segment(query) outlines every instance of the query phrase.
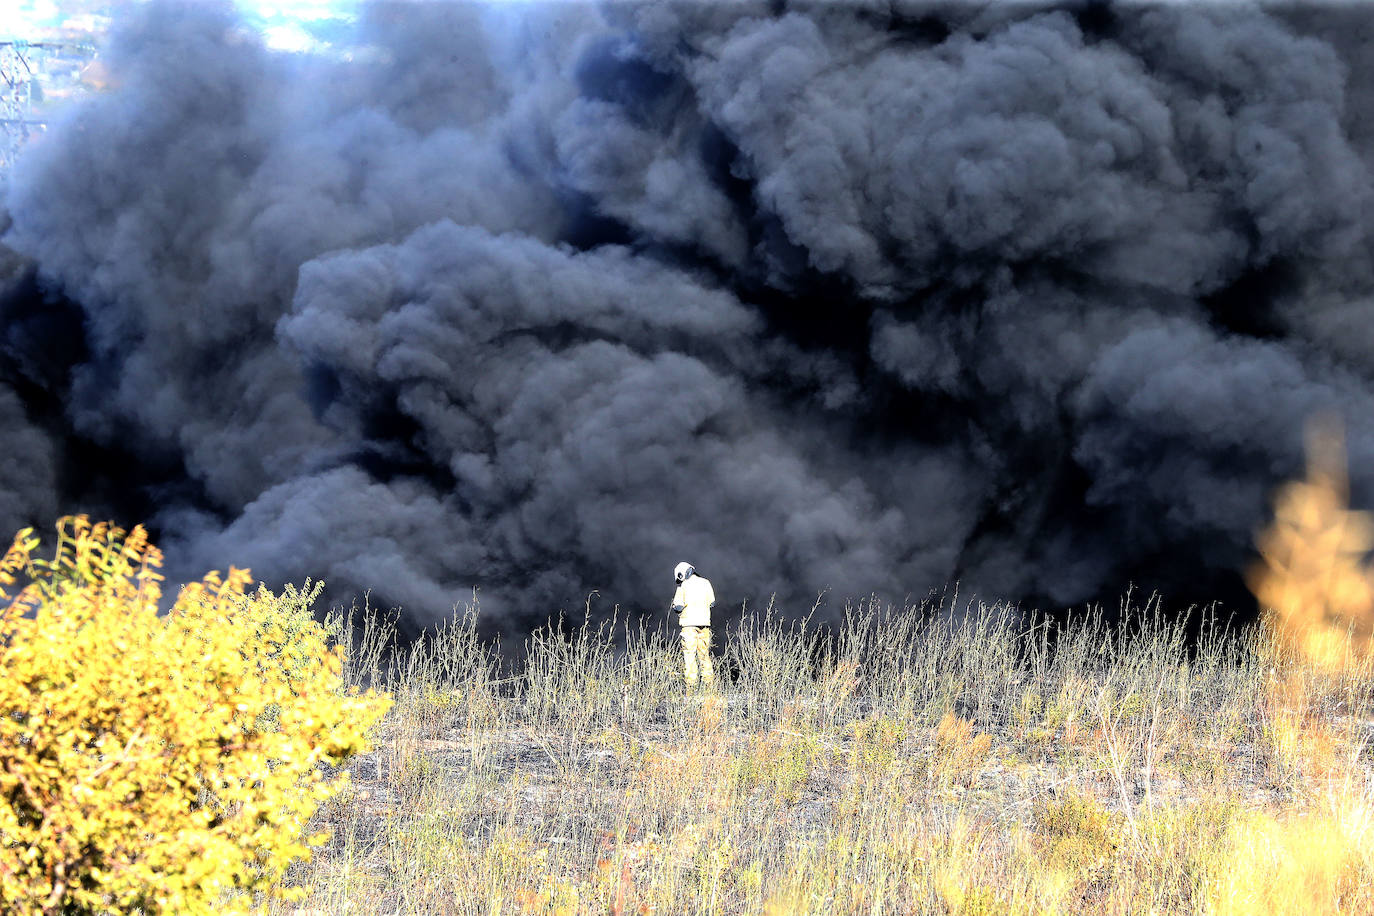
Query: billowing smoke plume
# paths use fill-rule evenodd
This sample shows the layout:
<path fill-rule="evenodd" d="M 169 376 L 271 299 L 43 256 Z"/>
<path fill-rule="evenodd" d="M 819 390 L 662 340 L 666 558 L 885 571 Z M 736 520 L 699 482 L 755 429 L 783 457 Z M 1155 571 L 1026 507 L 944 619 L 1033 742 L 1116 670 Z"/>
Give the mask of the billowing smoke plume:
<path fill-rule="evenodd" d="M 340 596 L 367 589 L 425 622 L 478 589 L 487 614 L 513 630 L 600 590 L 605 604 L 661 608 L 675 562 L 693 561 L 730 604 L 778 592 L 790 608 L 809 607 L 817 592 L 917 596 L 944 586 L 1050 607 L 1117 598 L 1132 581 L 1181 601 L 1238 598 L 1239 574 L 1274 484 L 1299 469 L 1303 421 L 1325 409 L 1347 418 L 1357 501 L 1374 496 L 1374 142 L 1369 125 L 1372 12 L 1232 5 L 697 2 L 606 5 L 405 4 L 370 7 L 347 60 L 271 54 L 224 9 L 201 4 L 141 6 L 105 55 L 117 87 L 84 103 L 20 162 L 9 180 L 0 398 L 0 522 L 6 530 L 77 510 L 153 522 L 178 572 L 245 564 L 270 581 L 322 576 Z"/>

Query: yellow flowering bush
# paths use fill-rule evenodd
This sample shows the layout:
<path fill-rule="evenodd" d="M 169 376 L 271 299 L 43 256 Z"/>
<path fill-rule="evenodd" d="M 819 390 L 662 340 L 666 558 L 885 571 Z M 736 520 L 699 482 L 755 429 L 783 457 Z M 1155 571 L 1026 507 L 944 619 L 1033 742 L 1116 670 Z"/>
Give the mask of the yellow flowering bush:
<path fill-rule="evenodd" d="M 122 912 L 193 914 L 246 912 L 268 895 L 290 896 L 280 885 L 287 865 L 310 854 L 304 827 L 321 802 L 342 788 L 343 777 L 328 777 L 321 764 L 336 765 L 367 747 L 367 733 L 391 704 L 386 697 L 342 689 L 342 647 L 331 647 L 324 628 L 302 621 L 302 593 L 291 591 L 286 602 L 264 589 L 246 595 L 249 573 L 235 568 L 183 588 L 169 614 L 159 615 L 161 556 L 140 525 L 131 532 L 76 516 L 61 520 L 56 555 L 49 561 L 33 555 L 39 542 L 30 528 L 20 532 L 0 563 L 0 912 L 55 914 Z"/>

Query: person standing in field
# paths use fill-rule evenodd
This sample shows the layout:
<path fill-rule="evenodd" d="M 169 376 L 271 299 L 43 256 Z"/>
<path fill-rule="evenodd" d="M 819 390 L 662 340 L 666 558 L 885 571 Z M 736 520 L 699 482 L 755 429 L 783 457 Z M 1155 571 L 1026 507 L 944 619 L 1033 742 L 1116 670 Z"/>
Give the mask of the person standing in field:
<path fill-rule="evenodd" d="M 699 671 L 702 682 L 707 686 L 713 685 L 714 675 L 710 655 L 711 634 L 710 613 L 716 599 L 710 581 L 695 573 L 694 567 L 683 561 L 675 569 L 676 590 L 672 602 L 673 610 L 678 614 L 684 657 L 684 678 L 689 687 L 696 685 Z"/>

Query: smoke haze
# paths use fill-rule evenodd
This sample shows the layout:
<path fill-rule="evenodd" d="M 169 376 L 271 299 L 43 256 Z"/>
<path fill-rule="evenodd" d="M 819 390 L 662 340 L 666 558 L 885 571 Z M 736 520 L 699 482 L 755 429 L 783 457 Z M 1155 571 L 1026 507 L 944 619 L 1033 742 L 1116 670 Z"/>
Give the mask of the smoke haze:
<path fill-rule="evenodd" d="M 153 2 L 133 10 L 104 54 L 116 87 L 80 104 L 16 165 L 3 196 L 0 313 L 0 528 L 9 531 L 75 510 L 153 524 L 175 576 L 244 564 L 271 582 L 323 577 L 340 598 L 370 590 L 421 626 L 478 590 L 487 620 L 515 632 L 599 589 L 604 603 L 661 610 L 678 560 L 692 561 L 729 605 L 778 593 L 788 610 L 809 608 L 818 591 L 899 599 L 960 582 L 960 591 L 1050 608 L 1118 598 L 1131 582 L 1182 601 L 1245 601 L 1239 575 L 1275 484 L 1300 472 L 1303 421 L 1326 409 L 1346 418 L 1355 504 L 1374 498 L 1374 64 L 1374 11 L 1352 5 L 856 2 L 377 4 L 365 10 L 352 56 L 310 58 L 268 52 L 226 6 Z"/>

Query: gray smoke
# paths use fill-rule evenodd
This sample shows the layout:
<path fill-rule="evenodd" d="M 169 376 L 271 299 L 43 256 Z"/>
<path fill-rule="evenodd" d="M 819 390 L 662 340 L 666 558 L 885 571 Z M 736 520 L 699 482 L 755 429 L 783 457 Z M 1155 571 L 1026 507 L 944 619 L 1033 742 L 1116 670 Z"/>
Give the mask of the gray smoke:
<path fill-rule="evenodd" d="M 80 105 L 15 167 L 6 195 L 9 290 L 0 302 L 0 415 L 10 439 L 0 464 L 0 525 L 47 524 L 56 512 L 95 511 L 153 523 L 178 575 L 235 563 L 271 581 L 325 578 L 339 598 L 369 590 L 424 624 L 478 590 L 490 622 L 515 631 L 599 590 L 606 605 L 659 609 L 675 562 L 693 561 L 730 605 L 778 593 L 788 609 L 808 608 L 818 592 L 899 598 L 945 587 L 1049 607 L 1115 598 L 1132 582 L 1178 599 L 1243 601 L 1239 575 L 1275 484 L 1300 470 L 1303 422 L 1321 410 L 1346 417 L 1357 498 L 1374 498 L 1374 139 L 1364 115 L 1374 96 L 1374 11 L 1239 5 L 874 3 L 375 4 L 365 12 L 353 55 L 310 59 L 267 52 L 226 6 L 157 3 L 137 8 L 105 54 L 118 86 Z"/>

